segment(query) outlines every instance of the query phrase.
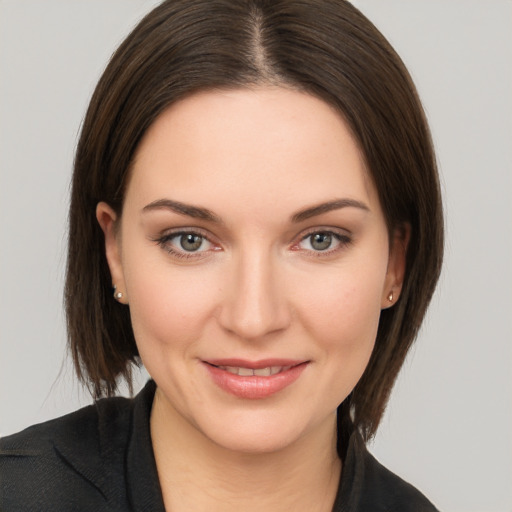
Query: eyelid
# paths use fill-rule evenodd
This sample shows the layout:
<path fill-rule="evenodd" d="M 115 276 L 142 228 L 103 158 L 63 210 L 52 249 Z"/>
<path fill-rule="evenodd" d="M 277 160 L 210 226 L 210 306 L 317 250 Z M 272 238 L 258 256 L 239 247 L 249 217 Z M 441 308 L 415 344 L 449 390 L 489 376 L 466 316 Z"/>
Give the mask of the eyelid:
<path fill-rule="evenodd" d="M 316 257 L 319 257 L 331 255 L 345 248 L 353 242 L 353 235 L 349 230 L 330 226 L 316 226 L 301 232 L 296 238 L 292 245 L 291 249 L 295 251 L 302 251 L 307 252 Z M 300 243 L 309 237 L 317 233 L 330 234 L 334 236 L 338 240 L 339 244 L 335 247 L 331 249 L 330 248 L 322 251 L 306 250 L 299 247 Z"/>
<path fill-rule="evenodd" d="M 164 250 L 172 256 L 182 259 L 199 259 L 208 257 L 214 252 L 223 250 L 216 238 L 208 231 L 199 227 L 185 227 L 182 226 L 164 230 L 155 237 L 148 237 L 151 241 L 156 243 Z M 291 250 L 298 252 L 300 251 L 308 253 L 315 257 L 329 256 L 342 250 L 353 242 L 353 238 L 352 234 L 349 230 L 337 227 L 329 226 L 315 226 L 302 231 L 295 237 L 294 241 L 291 245 Z M 192 234 L 200 236 L 214 246 L 204 251 L 189 251 L 181 250 L 174 246 L 168 245 L 168 242 L 173 238 L 188 234 Z M 330 234 L 334 236 L 338 242 L 334 248 L 318 251 L 306 249 L 299 247 L 300 243 L 309 237 L 317 233 Z"/>
<path fill-rule="evenodd" d="M 352 238 L 352 233 L 350 230 L 332 226 L 325 226 L 321 225 L 308 228 L 300 232 L 295 238 L 296 240 L 301 241 L 309 236 L 313 234 L 320 233 L 329 233 L 334 235 L 340 237 Z"/>
<path fill-rule="evenodd" d="M 180 227 L 164 230 L 155 237 L 150 237 L 150 240 L 156 243 L 164 250 L 172 256 L 182 259 L 199 259 L 208 257 L 210 252 L 221 250 L 221 248 L 218 243 L 211 234 L 202 228 L 194 227 Z M 169 244 L 171 239 L 188 234 L 198 235 L 210 243 L 214 247 L 203 251 L 189 251 L 181 250 L 174 246 Z"/>
<path fill-rule="evenodd" d="M 160 232 L 156 238 L 160 238 L 176 236 L 182 234 L 196 234 L 208 239 L 212 239 L 213 235 L 208 231 L 200 227 L 194 226 L 195 227 L 189 226 L 180 226 L 178 227 L 165 229 Z"/>

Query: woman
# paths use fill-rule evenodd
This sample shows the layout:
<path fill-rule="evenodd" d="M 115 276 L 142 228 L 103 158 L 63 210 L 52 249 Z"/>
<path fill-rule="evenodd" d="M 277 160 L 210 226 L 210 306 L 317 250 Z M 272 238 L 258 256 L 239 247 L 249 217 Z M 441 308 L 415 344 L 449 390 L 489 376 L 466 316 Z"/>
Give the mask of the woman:
<path fill-rule="evenodd" d="M 142 20 L 113 56 L 93 95 L 78 144 L 72 190 L 66 299 L 70 345 L 78 375 L 97 397 L 114 395 L 120 377 L 130 380 L 131 364 L 142 362 L 153 379 L 135 399 L 108 398 L 68 416 L 32 428 L 1 441 L 2 510 L 255 510 L 436 510 L 417 490 L 382 467 L 365 449 L 365 442 L 375 434 L 395 379 L 418 330 L 438 278 L 442 256 L 442 210 L 435 161 L 428 128 L 413 85 L 401 61 L 380 33 L 352 5 L 345 1 L 177 0 L 164 2 Z"/>

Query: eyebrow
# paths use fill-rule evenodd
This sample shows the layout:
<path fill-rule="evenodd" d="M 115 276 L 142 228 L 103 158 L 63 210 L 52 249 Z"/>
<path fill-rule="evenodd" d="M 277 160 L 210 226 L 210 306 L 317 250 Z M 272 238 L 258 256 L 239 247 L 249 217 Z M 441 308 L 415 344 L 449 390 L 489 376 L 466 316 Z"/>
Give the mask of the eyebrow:
<path fill-rule="evenodd" d="M 338 199 L 316 205 L 300 211 L 291 216 L 291 222 L 296 223 L 301 222 L 312 217 L 326 213 L 331 211 L 348 207 L 354 207 L 369 212 L 370 210 L 368 206 L 362 202 L 353 199 L 346 198 L 342 199 Z"/>
<path fill-rule="evenodd" d="M 160 199 L 150 203 L 144 207 L 142 211 L 145 212 L 156 210 L 165 209 L 170 210 L 176 213 L 194 218 L 205 220 L 216 223 L 222 223 L 222 220 L 216 215 L 208 209 L 194 206 L 180 202 L 168 199 Z"/>
<path fill-rule="evenodd" d="M 167 209 L 179 214 L 219 224 L 223 223 L 221 218 L 208 209 L 191 205 L 177 201 L 168 199 L 160 199 L 152 202 L 145 206 L 142 211 L 145 212 L 163 209 Z M 291 216 L 291 223 L 299 223 L 312 217 L 326 213 L 335 210 L 350 207 L 357 208 L 366 211 L 370 211 L 369 207 L 360 201 L 347 198 L 330 201 L 316 205 L 300 211 Z"/>

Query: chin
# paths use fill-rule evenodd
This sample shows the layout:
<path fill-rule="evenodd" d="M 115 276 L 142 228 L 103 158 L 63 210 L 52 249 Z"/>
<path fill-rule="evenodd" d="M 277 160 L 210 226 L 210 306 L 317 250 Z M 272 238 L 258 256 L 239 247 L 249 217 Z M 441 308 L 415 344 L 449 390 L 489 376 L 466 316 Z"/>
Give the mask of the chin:
<path fill-rule="evenodd" d="M 285 450 L 296 442 L 298 437 L 290 433 L 261 430 L 259 431 L 253 430 L 242 432 L 238 430 L 225 429 L 221 432 L 211 433 L 210 438 L 216 445 L 223 449 L 240 454 L 255 455 L 259 454 L 263 455 L 281 452 Z"/>
<path fill-rule="evenodd" d="M 318 430 L 323 430 L 320 425 L 311 425 L 306 418 L 295 415 L 289 411 L 285 413 L 272 411 L 246 411 L 241 410 L 235 414 L 223 415 L 219 414 L 215 417 L 221 421 L 208 422 L 202 429 L 201 425 L 197 425 L 204 436 L 223 449 L 242 454 L 270 454 L 284 451 L 288 448 L 295 445 Z M 329 425 L 335 425 L 335 415 L 332 422 L 329 418 Z"/>

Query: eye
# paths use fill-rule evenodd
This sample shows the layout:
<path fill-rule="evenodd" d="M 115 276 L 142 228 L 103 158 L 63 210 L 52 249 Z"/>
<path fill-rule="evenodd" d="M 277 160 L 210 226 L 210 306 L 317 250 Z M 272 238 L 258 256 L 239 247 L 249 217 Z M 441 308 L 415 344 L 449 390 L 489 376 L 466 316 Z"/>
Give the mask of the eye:
<path fill-rule="evenodd" d="M 314 250 L 319 251 L 324 251 L 330 248 L 333 242 L 333 234 L 325 232 L 320 233 L 315 233 L 310 235 L 305 239 L 310 247 Z"/>
<path fill-rule="evenodd" d="M 179 242 L 180 248 L 188 252 L 197 252 L 204 245 L 208 244 L 207 240 L 202 236 L 195 233 L 187 233 L 185 234 L 177 235 L 170 239 L 171 242 Z"/>
<path fill-rule="evenodd" d="M 205 256 L 207 252 L 221 249 L 210 241 L 206 235 L 193 231 L 183 231 L 173 232 L 165 234 L 159 238 L 153 240 L 171 255 L 178 258 L 189 258 Z"/>
<path fill-rule="evenodd" d="M 332 231 L 324 230 L 326 231 L 317 231 L 311 232 L 304 236 L 297 245 L 298 249 L 315 252 L 316 253 L 331 253 L 347 245 L 351 242 L 351 238 L 345 234 L 339 233 Z"/>

